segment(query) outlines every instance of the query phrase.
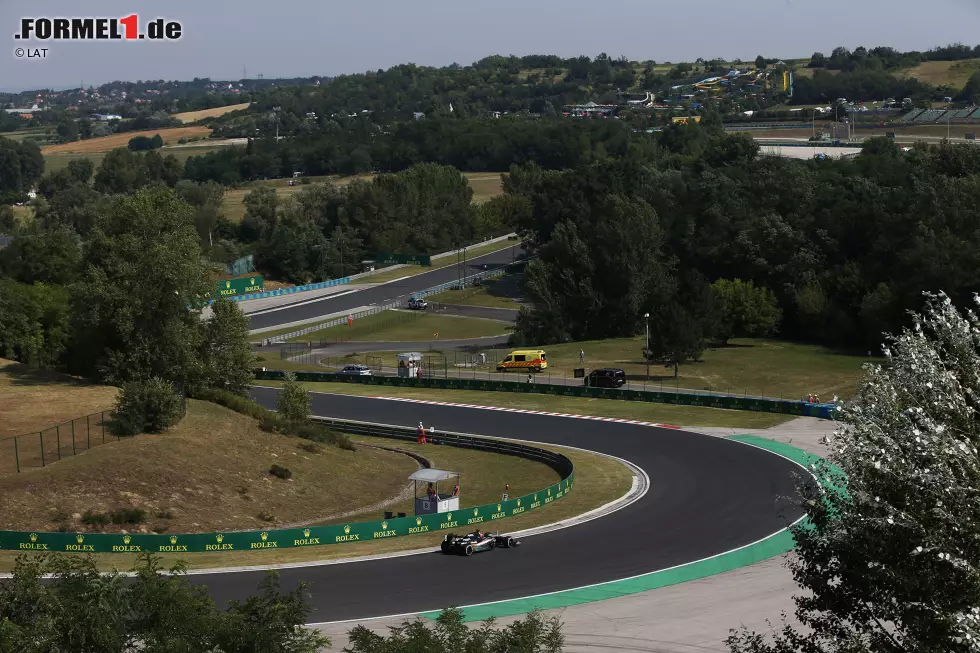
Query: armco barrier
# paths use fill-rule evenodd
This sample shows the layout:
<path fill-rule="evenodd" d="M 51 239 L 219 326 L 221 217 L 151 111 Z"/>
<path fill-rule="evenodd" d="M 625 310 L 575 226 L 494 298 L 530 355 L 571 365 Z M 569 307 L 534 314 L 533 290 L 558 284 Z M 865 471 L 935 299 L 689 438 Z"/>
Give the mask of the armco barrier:
<path fill-rule="evenodd" d="M 436 437 L 440 444 L 485 450 L 531 458 L 549 464 L 563 477 L 561 481 L 539 491 L 497 503 L 465 508 L 454 512 L 345 524 L 276 530 L 181 534 L 121 534 L 0 531 L 0 550 L 105 553 L 180 553 L 238 551 L 291 548 L 376 540 L 415 534 L 464 529 L 521 514 L 558 500 L 574 487 L 574 472 L 571 461 L 560 454 L 535 447 L 495 439 L 438 433 Z M 387 427 L 335 420 L 320 420 L 336 428 L 367 435 L 414 440 L 414 430 L 400 427 Z"/>
<path fill-rule="evenodd" d="M 613 389 L 551 384 L 531 384 L 514 381 L 503 381 L 472 379 L 454 379 L 390 377 L 385 376 L 357 377 L 326 373 L 296 371 L 295 376 L 298 381 L 358 383 L 372 385 L 419 387 L 559 395 L 564 396 L 609 399 L 719 408 L 723 409 L 773 413 L 829 419 L 834 419 L 832 412 L 836 407 L 832 404 L 816 404 L 800 401 L 783 400 L 688 392 L 669 392 Z M 258 380 L 280 380 L 284 378 L 285 370 L 257 370 L 254 377 Z"/>

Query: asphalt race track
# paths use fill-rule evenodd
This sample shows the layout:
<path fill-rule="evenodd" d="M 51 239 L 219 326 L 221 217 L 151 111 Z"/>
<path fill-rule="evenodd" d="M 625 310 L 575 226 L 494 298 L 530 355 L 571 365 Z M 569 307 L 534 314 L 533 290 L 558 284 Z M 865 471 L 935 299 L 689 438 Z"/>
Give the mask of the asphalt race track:
<path fill-rule="evenodd" d="M 363 306 L 376 304 L 380 305 L 393 300 L 406 297 L 412 293 L 456 280 L 458 272 L 455 264 L 399 280 L 348 294 L 327 295 L 320 300 L 284 308 L 268 309 L 249 314 L 249 330 L 260 329 L 307 320 Z M 484 270 L 484 264 L 490 269 L 509 264 L 523 253 L 521 246 L 513 246 L 502 250 L 466 261 L 466 275 L 471 275 Z M 302 292 L 296 295 L 296 302 L 302 302 Z M 410 274 L 411 270 L 405 269 L 406 274 Z M 365 281 L 371 281 L 369 276 Z"/>
<path fill-rule="evenodd" d="M 796 520 L 802 514 L 787 498 L 795 495 L 795 481 L 802 470 L 791 462 L 763 450 L 706 435 L 645 426 L 326 394 L 313 394 L 313 413 L 319 415 L 413 427 L 420 421 L 434 429 L 513 438 L 585 448 L 621 457 L 644 469 L 650 478 L 650 490 L 641 500 L 610 515 L 577 526 L 524 539 L 522 548 L 484 553 L 468 558 L 430 553 L 390 559 L 280 570 L 284 589 L 292 589 L 300 579 L 307 580 L 312 596 L 310 622 L 325 622 L 399 614 L 522 597 L 624 578 L 711 556 L 762 539 Z M 218 605 L 253 594 L 264 572 L 190 575 L 191 582 L 206 585 Z M 274 407 L 274 389 L 253 388 L 253 396 L 266 406 Z"/>

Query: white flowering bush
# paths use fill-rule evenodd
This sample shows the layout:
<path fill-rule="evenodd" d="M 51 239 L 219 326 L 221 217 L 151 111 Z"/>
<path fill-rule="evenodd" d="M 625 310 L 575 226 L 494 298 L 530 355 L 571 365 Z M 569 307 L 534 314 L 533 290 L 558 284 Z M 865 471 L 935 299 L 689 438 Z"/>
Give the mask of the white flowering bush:
<path fill-rule="evenodd" d="M 883 365 L 867 365 L 862 387 L 853 401 L 838 403 L 840 426 L 826 441 L 832 452 L 816 471 L 818 476 L 831 477 L 831 487 L 801 486 L 801 494 L 810 522 L 794 529 L 797 549 L 789 564 L 797 584 L 807 593 L 794 598 L 801 629 L 786 620 L 766 636 L 742 629 L 728 637 L 727 644 L 734 653 L 980 652 L 980 437 L 977 420 L 980 403 L 980 322 L 972 311 L 961 315 L 945 294 L 927 294 L 926 309 L 901 336 L 888 338 Z M 847 478 L 834 478 L 836 465 Z"/>

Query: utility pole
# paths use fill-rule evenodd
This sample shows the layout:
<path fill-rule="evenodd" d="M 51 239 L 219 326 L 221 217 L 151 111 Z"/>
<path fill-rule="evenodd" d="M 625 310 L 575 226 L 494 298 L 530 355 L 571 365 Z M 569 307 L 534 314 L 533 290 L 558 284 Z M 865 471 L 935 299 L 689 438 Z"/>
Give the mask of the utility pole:
<path fill-rule="evenodd" d="M 650 364 L 649 339 L 649 313 L 645 313 L 644 317 L 646 325 L 646 347 L 645 351 L 646 367 L 646 374 L 647 380 L 648 382 L 650 377 L 649 368 Z"/>

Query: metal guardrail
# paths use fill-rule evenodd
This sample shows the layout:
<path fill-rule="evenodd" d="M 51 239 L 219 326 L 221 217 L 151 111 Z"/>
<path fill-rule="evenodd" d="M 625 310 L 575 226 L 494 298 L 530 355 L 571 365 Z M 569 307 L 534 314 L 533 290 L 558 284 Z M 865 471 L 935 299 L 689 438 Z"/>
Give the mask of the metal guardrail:
<path fill-rule="evenodd" d="M 492 452 L 534 460 L 545 464 L 552 468 L 563 480 L 572 474 L 574 470 L 571 460 L 559 453 L 517 442 L 487 437 L 475 436 L 450 432 L 431 431 L 427 429 L 426 436 L 430 442 L 461 448 Z M 417 437 L 415 428 L 384 425 L 348 420 L 343 420 L 324 417 L 312 417 L 312 421 L 345 433 L 416 442 Z"/>
<path fill-rule="evenodd" d="M 322 322 L 291 332 L 275 336 L 267 339 L 270 344 L 278 343 L 331 327 L 341 325 L 347 322 L 349 318 L 354 320 L 398 308 L 404 304 L 400 301 L 396 301 L 354 313 Z M 436 286 L 413 293 L 413 297 L 422 297 L 471 284 L 475 281 L 479 281 L 503 275 L 506 268 L 497 268 L 470 275 L 458 280 Z"/>

